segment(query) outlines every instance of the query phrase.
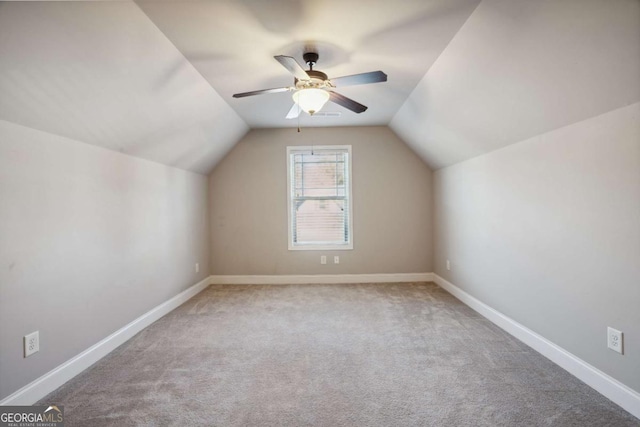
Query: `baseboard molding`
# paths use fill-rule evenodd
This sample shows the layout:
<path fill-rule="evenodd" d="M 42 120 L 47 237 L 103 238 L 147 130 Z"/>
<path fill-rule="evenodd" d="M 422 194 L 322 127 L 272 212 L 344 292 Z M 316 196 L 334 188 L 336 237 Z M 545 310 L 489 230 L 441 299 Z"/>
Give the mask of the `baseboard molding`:
<path fill-rule="evenodd" d="M 241 284 L 245 285 L 260 284 L 326 284 L 349 283 L 369 283 L 418 282 L 433 281 L 433 273 L 394 273 L 390 274 L 333 274 L 311 275 L 215 275 L 211 276 L 211 284 Z"/>
<path fill-rule="evenodd" d="M 32 405 L 98 361 L 131 338 L 139 332 L 176 308 L 209 286 L 211 282 L 211 276 L 203 280 L 149 311 L 94 345 L 0 401 L 0 406 L 13 405 Z"/>
<path fill-rule="evenodd" d="M 300 275 L 225 275 L 211 276 L 196 284 L 141 316 L 86 350 L 0 401 L 0 406 L 11 405 L 32 405 L 98 361 L 152 323 L 176 308 L 203 290 L 210 284 L 304 284 L 413 282 L 433 281 L 474 310 L 575 376 L 635 416 L 640 418 L 640 394 L 584 361 L 477 299 L 435 273 L 400 273 L 396 274 Z"/>
<path fill-rule="evenodd" d="M 433 281 L 468 306 L 504 330 L 546 357 L 636 417 L 640 419 L 640 393 L 630 388 L 550 341 L 487 305 L 441 277 L 434 273 Z"/>

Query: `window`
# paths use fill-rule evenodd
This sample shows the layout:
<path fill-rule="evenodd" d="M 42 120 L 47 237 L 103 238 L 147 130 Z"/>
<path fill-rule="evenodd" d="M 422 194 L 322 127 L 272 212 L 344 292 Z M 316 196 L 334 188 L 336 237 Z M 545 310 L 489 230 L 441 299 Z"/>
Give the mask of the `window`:
<path fill-rule="evenodd" d="M 327 146 L 305 147 L 287 147 L 288 209 L 289 250 L 353 249 L 351 193 L 351 146 Z"/>

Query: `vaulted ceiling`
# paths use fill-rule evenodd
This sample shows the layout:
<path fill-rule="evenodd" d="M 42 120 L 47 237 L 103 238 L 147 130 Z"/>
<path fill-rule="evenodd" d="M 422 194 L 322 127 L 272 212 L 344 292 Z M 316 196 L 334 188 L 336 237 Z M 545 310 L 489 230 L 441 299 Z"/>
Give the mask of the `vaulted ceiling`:
<path fill-rule="evenodd" d="M 391 122 L 390 127 L 433 168 L 447 166 L 585 119 L 640 101 L 640 0 L 483 0 L 423 78 Z"/>
<path fill-rule="evenodd" d="M 381 69 L 390 76 L 386 83 L 340 88 L 340 92 L 370 107 L 360 115 L 330 103 L 324 108 L 340 117 L 301 117 L 300 126 L 345 126 L 388 125 L 433 168 L 440 168 L 640 100 L 640 0 L 411 0 L 399 1 L 326 0 L 142 1 L 72 2 L 0 2 L 0 119 L 199 173 L 208 173 L 249 128 L 294 127 L 299 123 L 284 118 L 292 104 L 290 92 L 235 99 L 232 93 L 292 85 L 292 77 L 272 56 L 283 53 L 301 59 L 305 47 L 314 46 L 321 56 L 316 67 L 333 77 Z"/>

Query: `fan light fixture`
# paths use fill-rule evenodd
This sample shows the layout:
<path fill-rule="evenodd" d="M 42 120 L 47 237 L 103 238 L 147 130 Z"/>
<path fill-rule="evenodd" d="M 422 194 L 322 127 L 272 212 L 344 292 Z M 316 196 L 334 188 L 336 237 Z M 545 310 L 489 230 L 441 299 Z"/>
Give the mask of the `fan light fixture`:
<path fill-rule="evenodd" d="M 306 88 L 297 91 L 292 95 L 294 102 L 298 104 L 301 109 L 311 115 L 312 115 L 319 111 L 329 99 L 330 97 L 329 93 L 323 89 L 313 88 Z"/>

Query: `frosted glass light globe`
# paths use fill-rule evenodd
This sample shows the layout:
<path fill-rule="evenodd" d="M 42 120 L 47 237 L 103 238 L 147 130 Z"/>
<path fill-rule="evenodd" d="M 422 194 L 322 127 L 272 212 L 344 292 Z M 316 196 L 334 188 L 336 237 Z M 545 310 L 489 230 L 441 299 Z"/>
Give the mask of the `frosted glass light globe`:
<path fill-rule="evenodd" d="M 299 105 L 301 109 L 311 115 L 312 115 L 319 111 L 329 99 L 330 97 L 329 93 L 325 90 L 314 88 L 308 88 L 296 91 L 292 96 L 294 101 Z"/>

